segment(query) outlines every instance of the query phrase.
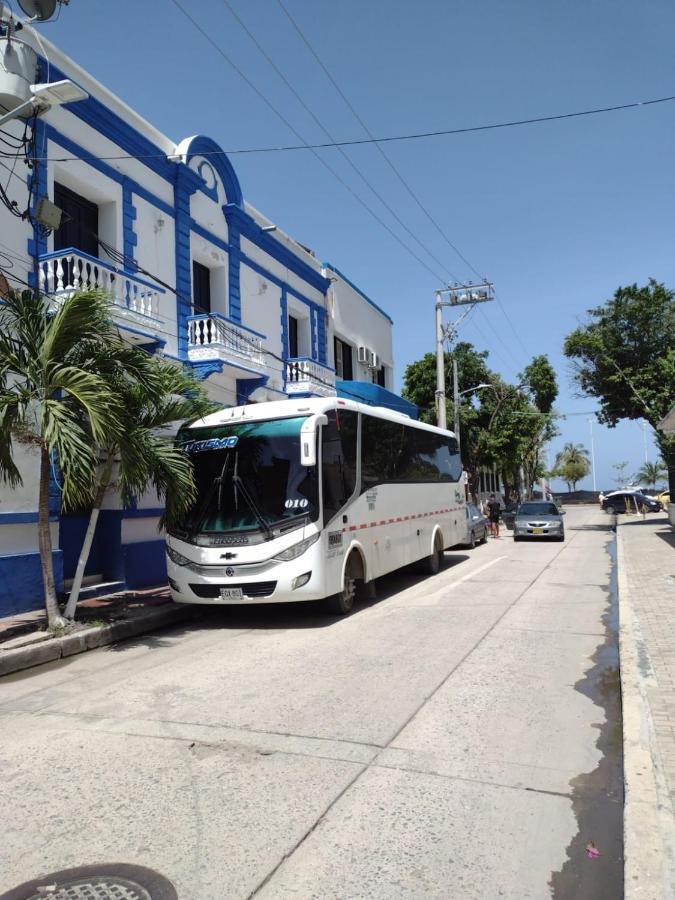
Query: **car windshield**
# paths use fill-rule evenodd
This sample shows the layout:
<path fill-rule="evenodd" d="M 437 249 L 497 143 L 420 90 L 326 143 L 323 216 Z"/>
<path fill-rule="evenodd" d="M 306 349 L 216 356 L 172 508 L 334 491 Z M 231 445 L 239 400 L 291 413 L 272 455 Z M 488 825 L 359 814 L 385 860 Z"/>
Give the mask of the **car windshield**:
<path fill-rule="evenodd" d="M 547 502 L 529 502 L 521 504 L 518 510 L 518 516 L 532 516 L 559 515 L 559 511 L 555 504 Z"/>
<path fill-rule="evenodd" d="M 197 488 L 197 499 L 176 530 L 188 534 L 206 533 L 261 532 L 267 537 L 271 537 L 271 529 L 295 517 L 313 521 L 319 513 L 316 468 L 302 466 L 300 460 L 300 428 L 306 417 L 292 418 L 214 427 L 183 429 L 178 436 L 178 443 L 191 455 Z"/>

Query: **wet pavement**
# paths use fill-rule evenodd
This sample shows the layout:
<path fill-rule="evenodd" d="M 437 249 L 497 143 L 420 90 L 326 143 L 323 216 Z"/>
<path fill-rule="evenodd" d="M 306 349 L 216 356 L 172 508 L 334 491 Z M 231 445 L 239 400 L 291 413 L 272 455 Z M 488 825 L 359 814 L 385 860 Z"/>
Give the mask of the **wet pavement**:
<path fill-rule="evenodd" d="M 575 684 L 575 689 L 586 695 L 604 710 L 605 720 L 599 727 L 597 746 L 603 755 L 596 769 L 571 781 L 574 812 L 580 829 L 568 849 L 568 859 L 563 868 L 552 876 L 553 897 L 580 900 L 597 900 L 601 898 L 620 898 L 624 896 L 623 837 L 623 808 L 624 798 L 623 747 L 619 642 L 619 607 L 617 585 L 616 541 L 614 537 L 607 545 L 612 567 L 608 595 L 608 607 L 603 617 L 606 639 L 593 656 L 593 666 L 580 681 Z M 589 866 L 594 847 L 598 852 Z"/>
<path fill-rule="evenodd" d="M 610 533 L 605 515 L 590 508 L 568 510 L 566 543 L 514 543 L 508 534 L 474 550 L 447 554 L 447 566 L 438 576 L 422 579 L 408 571 L 382 580 L 377 598 L 346 619 L 330 619 L 313 607 L 214 609 L 195 622 L 0 680 L 0 791 L 5 829 L 0 848 L 0 892 L 49 871 L 113 861 L 148 867 L 167 876 L 182 900 L 213 898 L 481 898 L 620 898 L 622 894 L 620 711 L 616 667 L 616 603 L 611 589 Z M 590 858 L 586 848 L 592 840 L 600 855 Z"/>

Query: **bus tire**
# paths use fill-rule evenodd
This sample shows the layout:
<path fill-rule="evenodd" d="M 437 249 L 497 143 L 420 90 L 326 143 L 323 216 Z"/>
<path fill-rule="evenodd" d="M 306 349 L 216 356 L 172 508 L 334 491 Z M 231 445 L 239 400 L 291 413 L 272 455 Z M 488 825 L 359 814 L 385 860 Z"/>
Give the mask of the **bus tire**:
<path fill-rule="evenodd" d="M 443 559 L 443 548 L 439 533 L 435 537 L 433 553 L 421 560 L 420 564 L 420 568 L 423 573 L 429 575 L 437 575 L 441 568 Z"/>
<path fill-rule="evenodd" d="M 353 574 L 353 570 L 350 559 L 346 567 L 344 577 L 344 584 L 342 590 L 336 594 L 328 597 L 325 602 L 327 610 L 331 614 L 344 616 L 348 615 L 353 611 L 356 594 L 356 579 Z"/>

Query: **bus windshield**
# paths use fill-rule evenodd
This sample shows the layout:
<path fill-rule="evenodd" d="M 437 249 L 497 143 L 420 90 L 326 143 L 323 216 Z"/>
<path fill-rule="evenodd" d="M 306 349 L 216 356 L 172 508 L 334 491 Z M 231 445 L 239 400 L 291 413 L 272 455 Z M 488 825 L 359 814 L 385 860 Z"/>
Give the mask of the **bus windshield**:
<path fill-rule="evenodd" d="M 302 467 L 300 457 L 300 429 L 306 417 L 291 418 L 187 429 L 179 433 L 178 442 L 190 455 L 193 463 L 197 490 L 196 501 L 175 531 L 191 536 L 201 533 L 260 533 L 263 539 L 272 538 L 274 529 L 284 525 L 290 519 L 309 521 L 317 518 L 319 510 L 316 467 Z"/>

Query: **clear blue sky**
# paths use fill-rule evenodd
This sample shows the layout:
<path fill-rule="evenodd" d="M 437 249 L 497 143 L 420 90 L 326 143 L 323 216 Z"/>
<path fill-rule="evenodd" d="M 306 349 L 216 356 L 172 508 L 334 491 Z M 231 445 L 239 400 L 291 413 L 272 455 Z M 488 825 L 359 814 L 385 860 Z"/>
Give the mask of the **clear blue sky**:
<path fill-rule="evenodd" d="M 587 309 L 609 297 L 617 286 L 654 277 L 675 287 L 675 220 L 673 216 L 675 103 L 593 117 L 504 130 L 389 144 L 385 149 L 422 202 L 476 269 L 495 283 L 500 300 L 472 313 L 461 337 L 489 351 L 491 366 L 512 380 L 535 353 L 547 353 L 559 372 L 559 410 L 576 414 L 562 421 L 551 455 L 567 440 L 590 445 L 587 416 L 596 404 L 576 396 L 560 345 Z M 573 0 L 567 3 L 489 0 L 421 0 L 414 4 L 393 0 L 342 0 L 338 3 L 283 0 L 329 69 L 375 136 L 451 128 L 607 106 L 675 94 L 675 8 L 669 0 Z M 174 140 L 204 132 L 229 149 L 298 143 L 296 138 L 213 49 L 170 0 L 121 0 L 111 3 L 71 0 L 58 21 L 40 26 L 44 34 Z M 438 280 L 402 248 L 307 151 L 232 157 L 246 198 L 292 235 L 343 270 L 393 316 L 398 385 L 407 364 L 433 348 L 433 299 Z M 330 133 L 342 140 L 364 137 L 362 130 L 295 33 L 275 0 L 228 0 Z M 308 141 L 324 141 L 326 136 L 299 105 L 220 0 L 180 0 L 220 46 Z M 458 278 L 474 275 L 424 216 L 372 146 L 349 149 L 350 157 L 425 246 Z M 627 422 L 615 430 L 594 426 L 598 488 L 612 485 L 612 463 L 626 460 L 634 472 L 644 459 L 642 428 Z M 447 280 L 450 276 L 418 248 L 367 189 L 336 150 L 324 150 L 325 159 L 430 266 Z"/>

